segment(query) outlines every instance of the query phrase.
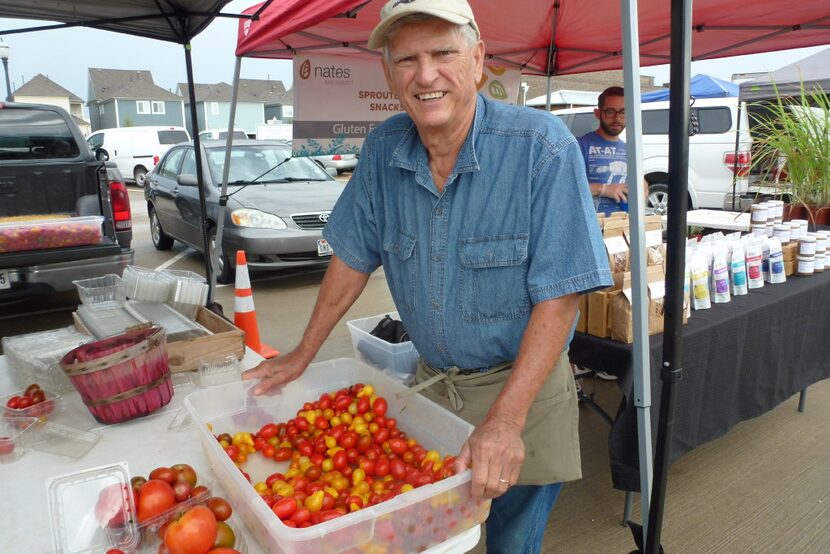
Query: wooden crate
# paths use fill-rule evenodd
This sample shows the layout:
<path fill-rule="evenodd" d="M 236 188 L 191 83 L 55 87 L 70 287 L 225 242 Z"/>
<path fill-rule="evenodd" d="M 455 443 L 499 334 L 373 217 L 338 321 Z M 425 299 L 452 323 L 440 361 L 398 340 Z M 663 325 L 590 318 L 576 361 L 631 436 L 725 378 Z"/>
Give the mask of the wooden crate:
<path fill-rule="evenodd" d="M 172 373 L 198 370 L 199 359 L 208 359 L 220 357 L 229 354 L 234 354 L 240 361 L 245 354 L 244 332 L 228 321 L 204 307 L 200 307 L 194 320 L 214 334 L 192 339 L 167 342 L 167 350 L 170 368 Z M 76 312 L 73 315 L 75 327 L 80 331 L 91 335 Z"/>

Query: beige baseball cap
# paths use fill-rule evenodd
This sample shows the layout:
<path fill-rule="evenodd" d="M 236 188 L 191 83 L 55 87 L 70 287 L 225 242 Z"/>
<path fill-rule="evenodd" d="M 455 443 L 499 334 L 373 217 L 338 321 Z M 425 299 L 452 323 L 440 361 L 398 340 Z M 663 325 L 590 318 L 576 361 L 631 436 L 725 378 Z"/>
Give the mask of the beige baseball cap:
<path fill-rule="evenodd" d="M 458 25 L 471 25 L 475 31 L 478 38 L 480 38 L 480 33 L 471 8 L 468 2 L 464 0 L 389 0 L 383 7 L 380 13 L 381 21 L 372 32 L 368 41 L 368 47 L 372 49 L 378 49 L 382 47 L 385 41 L 387 32 L 390 26 L 402 17 L 413 14 L 420 13 L 432 15 Z"/>

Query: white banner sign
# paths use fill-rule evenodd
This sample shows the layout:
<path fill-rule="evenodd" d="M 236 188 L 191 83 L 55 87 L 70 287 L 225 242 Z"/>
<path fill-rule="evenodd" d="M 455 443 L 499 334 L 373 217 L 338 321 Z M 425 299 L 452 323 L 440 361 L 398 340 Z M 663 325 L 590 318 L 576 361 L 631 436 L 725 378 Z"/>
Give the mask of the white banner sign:
<path fill-rule="evenodd" d="M 364 138 L 379 123 L 402 110 L 397 98 L 389 91 L 379 58 L 367 60 L 347 57 L 301 54 L 294 57 L 294 99 L 293 148 L 296 155 L 313 155 L 358 153 Z M 516 104 L 520 81 L 520 70 L 487 63 L 478 88 L 479 92 L 491 98 Z"/>

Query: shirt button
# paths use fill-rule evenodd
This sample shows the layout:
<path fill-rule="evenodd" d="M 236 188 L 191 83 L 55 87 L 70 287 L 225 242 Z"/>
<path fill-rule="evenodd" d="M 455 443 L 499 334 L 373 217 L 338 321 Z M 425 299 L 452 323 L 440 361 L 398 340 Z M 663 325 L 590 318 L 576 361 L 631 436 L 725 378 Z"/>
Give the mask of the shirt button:
<path fill-rule="evenodd" d="M 434 257 L 433 255 L 433 261 L 437 262 L 441 262 L 443 259 L 443 257 L 439 255 L 435 255 Z"/>
<path fill-rule="evenodd" d="M 440 305 L 437 301 L 433 301 L 432 304 L 432 308 L 436 310 L 440 309 Z"/>
<path fill-rule="evenodd" d="M 441 346 L 437 346 L 436 350 L 440 353 L 442 353 L 444 352 L 444 348 Z"/>
<path fill-rule="evenodd" d="M 439 216 L 443 214 L 443 210 L 442 208 L 438 208 L 435 210 L 435 214 Z"/>

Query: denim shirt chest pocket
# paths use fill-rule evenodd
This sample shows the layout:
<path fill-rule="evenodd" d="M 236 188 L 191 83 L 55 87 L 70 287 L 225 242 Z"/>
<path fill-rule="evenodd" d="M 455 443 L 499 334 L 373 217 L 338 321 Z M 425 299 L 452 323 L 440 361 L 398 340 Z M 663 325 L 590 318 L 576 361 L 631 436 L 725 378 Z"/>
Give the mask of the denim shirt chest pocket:
<path fill-rule="evenodd" d="M 415 289 L 417 274 L 417 262 L 415 252 L 416 241 L 415 237 L 395 228 L 386 233 L 386 237 L 383 244 L 383 249 L 386 253 L 386 259 L 384 266 L 393 297 L 396 302 L 402 302 L 409 311 L 413 310 L 415 303 Z"/>
<path fill-rule="evenodd" d="M 460 264 L 460 310 L 463 318 L 468 321 L 487 321 L 510 320 L 525 316 L 530 311 L 530 300 L 527 292 L 528 234 L 517 234 L 488 237 L 477 237 L 461 239 L 459 252 Z"/>

